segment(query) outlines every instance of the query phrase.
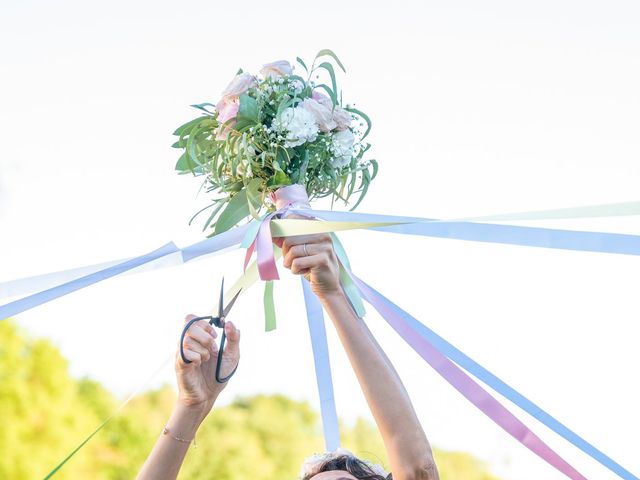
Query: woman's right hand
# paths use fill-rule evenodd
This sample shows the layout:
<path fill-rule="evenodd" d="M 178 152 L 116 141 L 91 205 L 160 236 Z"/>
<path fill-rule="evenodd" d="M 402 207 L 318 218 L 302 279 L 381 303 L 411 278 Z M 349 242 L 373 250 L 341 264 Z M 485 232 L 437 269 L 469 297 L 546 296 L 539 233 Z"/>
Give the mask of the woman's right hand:
<path fill-rule="evenodd" d="M 215 373 L 218 354 L 217 333 L 213 327 L 205 320 L 200 320 L 192 324 L 184 338 L 183 346 L 185 357 L 192 362 L 188 364 L 181 359 L 179 348 L 176 354 L 175 367 L 179 390 L 178 401 L 187 407 L 202 408 L 208 412 L 219 394 L 225 387 L 226 383 L 218 383 L 215 378 Z M 220 375 L 224 377 L 230 374 L 239 362 L 239 348 L 240 332 L 232 322 L 226 321 L 224 326 L 227 339 L 223 355 Z M 185 324 L 196 316 L 188 315 L 185 319 Z"/>

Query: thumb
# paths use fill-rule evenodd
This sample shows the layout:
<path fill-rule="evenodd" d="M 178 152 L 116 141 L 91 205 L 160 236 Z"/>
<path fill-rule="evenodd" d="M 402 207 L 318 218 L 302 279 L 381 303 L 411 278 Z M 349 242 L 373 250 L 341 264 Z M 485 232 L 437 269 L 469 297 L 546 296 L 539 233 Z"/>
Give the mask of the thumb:
<path fill-rule="evenodd" d="M 230 354 L 237 355 L 239 352 L 240 330 L 236 328 L 235 324 L 231 322 L 226 322 L 224 327 L 227 340 L 227 348 L 224 350 Z"/>

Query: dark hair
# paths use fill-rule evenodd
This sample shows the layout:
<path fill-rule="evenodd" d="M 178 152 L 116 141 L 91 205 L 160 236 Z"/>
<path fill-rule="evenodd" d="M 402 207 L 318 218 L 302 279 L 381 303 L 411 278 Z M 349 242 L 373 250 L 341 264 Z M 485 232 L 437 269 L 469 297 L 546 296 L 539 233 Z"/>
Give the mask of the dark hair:
<path fill-rule="evenodd" d="M 354 456 L 345 454 L 334 458 L 329 459 L 322 463 L 319 468 L 314 469 L 314 473 L 306 475 L 302 480 L 309 480 L 314 476 L 322 472 L 333 471 L 346 471 L 358 479 L 363 480 L 392 480 L 392 473 L 385 477 L 375 473 L 369 464 L 364 461 L 359 459 Z"/>

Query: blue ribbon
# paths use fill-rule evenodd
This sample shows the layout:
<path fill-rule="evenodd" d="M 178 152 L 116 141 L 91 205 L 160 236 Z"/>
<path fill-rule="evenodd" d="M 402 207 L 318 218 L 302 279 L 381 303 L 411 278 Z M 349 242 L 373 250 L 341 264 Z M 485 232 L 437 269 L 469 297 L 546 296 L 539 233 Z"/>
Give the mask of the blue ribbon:
<path fill-rule="evenodd" d="M 309 328 L 310 332 L 320 404 L 326 450 L 333 451 L 340 447 L 340 438 L 338 420 L 335 404 L 327 340 L 322 307 L 306 279 L 301 278 Z"/>
<path fill-rule="evenodd" d="M 7 304 L 0 307 L 0 320 L 5 319 L 55 299 L 122 273 L 160 258 L 179 251 L 179 248 L 172 242 L 167 244 L 153 251 L 141 256 L 123 262 L 116 265 L 45 290 Z"/>
<path fill-rule="evenodd" d="M 223 249 L 239 245 L 249 226 L 245 225 L 181 249 L 171 242 L 151 252 L 66 282 L 6 304 L 0 307 L 0 321 L 78 290 L 126 272 L 177 252 L 181 253 L 183 262 L 190 261 L 207 254 L 214 253 Z"/>
<path fill-rule="evenodd" d="M 518 406 L 588 455 L 625 480 L 639 480 L 638 478 L 601 451 L 582 438 L 548 413 L 473 360 L 454 346 L 427 327 L 366 283 L 362 282 L 378 295 L 389 307 L 397 312 L 404 320 L 408 327 L 416 332 L 446 356 L 500 394 Z"/>
<path fill-rule="evenodd" d="M 640 255 L 640 236 L 623 234 L 566 230 L 532 227 L 456 221 L 444 221 L 421 218 L 357 213 L 353 212 L 320 211 L 314 210 L 314 215 L 318 218 L 330 221 L 396 222 L 405 222 L 404 224 L 369 228 L 374 230 L 411 235 L 415 235 L 494 243 L 509 244 L 534 247 L 631 255 Z"/>

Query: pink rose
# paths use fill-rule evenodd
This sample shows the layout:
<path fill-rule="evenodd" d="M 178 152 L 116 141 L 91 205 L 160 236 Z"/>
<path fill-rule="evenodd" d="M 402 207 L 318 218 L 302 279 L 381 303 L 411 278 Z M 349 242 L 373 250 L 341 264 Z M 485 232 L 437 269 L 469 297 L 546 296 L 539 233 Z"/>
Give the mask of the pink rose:
<path fill-rule="evenodd" d="M 218 122 L 222 124 L 236 117 L 239 109 L 239 101 L 237 98 L 225 97 L 216 105 L 216 109 L 218 113 Z"/>
<path fill-rule="evenodd" d="M 251 74 L 245 73 L 236 76 L 226 88 L 222 94 L 222 98 L 216 106 L 217 115 L 217 119 L 220 124 L 216 137 L 219 141 L 227 138 L 231 129 L 236 123 L 235 119 L 237 115 L 239 107 L 239 96 L 251 88 L 257 86 L 257 82 Z"/>
<path fill-rule="evenodd" d="M 317 124 L 321 132 L 329 132 L 337 127 L 336 123 L 333 119 L 331 108 L 324 105 L 313 99 L 306 99 L 299 105 L 313 115 L 316 124 Z"/>
<path fill-rule="evenodd" d="M 316 91 L 312 91 L 312 99 L 330 110 L 333 109 L 333 114 L 331 119 L 335 126 L 333 127 L 339 131 L 344 131 L 350 127 L 352 120 L 351 114 L 339 106 L 337 104 L 334 109 L 332 100 L 328 96 Z"/>
<path fill-rule="evenodd" d="M 292 66 L 288 61 L 284 60 L 280 60 L 264 65 L 260 72 L 264 78 L 275 78 L 291 74 L 293 70 Z"/>
<path fill-rule="evenodd" d="M 225 97 L 215 106 L 218 114 L 217 119 L 220 125 L 220 126 L 216 135 L 216 139 L 223 140 L 227 138 L 230 130 L 236 123 L 236 118 L 239 107 L 239 102 L 237 98 Z"/>
<path fill-rule="evenodd" d="M 257 86 L 257 82 L 253 76 L 248 73 L 244 73 L 236 76 L 226 88 L 222 94 L 223 99 L 226 97 L 238 97 L 249 89 Z"/>

